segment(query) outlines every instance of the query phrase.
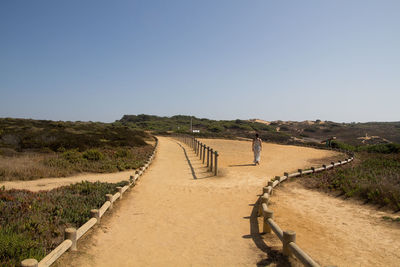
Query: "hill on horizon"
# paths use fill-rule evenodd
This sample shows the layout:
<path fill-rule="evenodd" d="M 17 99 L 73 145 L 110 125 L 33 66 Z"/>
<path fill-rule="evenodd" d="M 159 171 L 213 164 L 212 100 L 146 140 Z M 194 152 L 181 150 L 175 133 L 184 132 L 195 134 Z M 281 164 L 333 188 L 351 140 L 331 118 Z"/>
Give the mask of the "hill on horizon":
<path fill-rule="evenodd" d="M 255 133 L 259 133 L 262 138 L 267 141 L 289 143 L 320 143 L 329 138 L 336 137 L 338 141 L 354 145 L 384 144 L 387 143 L 400 143 L 400 122 L 337 123 L 332 121 L 313 120 L 308 120 L 299 122 L 293 121 L 267 121 L 260 119 L 238 120 L 214 120 L 184 115 L 177 115 L 170 117 L 163 117 L 154 115 L 140 114 L 138 115 L 124 115 L 121 119 L 115 122 L 134 128 L 150 131 L 154 133 L 190 133 L 191 121 L 192 123 L 192 129 L 200 130 L 199 136 L 220 137 L 243 137 L 252 138 Z"/>

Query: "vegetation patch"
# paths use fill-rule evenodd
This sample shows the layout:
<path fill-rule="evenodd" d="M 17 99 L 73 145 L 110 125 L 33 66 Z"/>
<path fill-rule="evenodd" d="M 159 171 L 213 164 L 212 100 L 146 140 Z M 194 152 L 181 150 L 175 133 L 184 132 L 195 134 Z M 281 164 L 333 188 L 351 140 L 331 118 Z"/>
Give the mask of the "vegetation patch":
<path fill-rule="evenodd" d="M 185 133 L 190 133 L 190 127 L 192 124 L 193 129 L 201 131 L 195 134 L 198 137 L 207 137 L 230 138 L 240 137 L 253 138 L 255 132 L 267 137 L 262 140 L 272 142 L 294 144 L 298 143 L 303 144 L 309 142 L 316 144 L 321 143 L 334 136 L 340 141 L 354 146 L 358 146 L 393 143 L 400 143 L 400 122 L 378 122 L 356 123 L 337 123 L 330 121 L 321 121 L 321 120 L 297 122 L 293 121 L 281 121 L 263 122 L 257 119 L 249 120 L 213 120 L 188 116 L 180 115 L 169 117 L 163 117 L 151 115 L 142 114 L 138 115 L 124 115 L 121 120 L 115 122 L 114 124 L 127 126 L 133 129 L 151 131 L 156 134 Z M 288 138 L 284 138 L 279 132 L 284 132 Z"/>
<path fill-rule="evenodd" d="M 387 216 L 383 216 L 382 219 L 388 221 L 392 222 L 396 222 L 400 223 L 400 217 L 395 218 L 393 217 Z"/>
<path fill-rule="evenodd" d="M 400 211 L 400 154 L 397 153 L 393 154 L 373 153 L 361 152 L 356 154 L 356 160 L 353 164 L 334 169 L 329 171 L 318 173 L 314 175 L 305 177 L 301 179 L 302 183 L 307 187 L 321 189 L 325 191 L 338 191 L 346 197 L 358 197 L 370 203 L 386 206 L 396 211 Z"/>
<path fill-rule="evenodd" d="M 287 142 L 290 140 L 290 136 L 276 131 L 276 128 L 266 124 L 254 121 L 235 119 L 237 120 L 212 120 L 180 115 L 169 117 L 163 117 L 142 114 L 138 115 L 124 115 L 123 118 L 115 123 L 116 125 L 120 124 L 138 130 L 149 130 L 156 134 L 182 133 L 186 134 L 190 133 L 190 127 L 192 124 L 192 129 L 201 131 L 195 134 L 196 137 L 203 138 L 211 137 L 216 138 L 228 138 L 233 139 L 237 137 L 253 138 L 256 132 L 260 134 L 264 141 L 277 142 Z"/>
<path fill-rule="evenodd" d="M 144 140 L 152 140 L 152 137 L 142 130 L 135 129 L 119 124 L 111 124 L 92 122 L 77 122 L 47 121 L 5 118 L 0 120 L 0 181 L 9 180 L 29 180 L 47 177 L 60 177 L 67 176 L 82 172 L 95 172 L 99 173 L 120 171 L 140 167 L 152 150 L 152 146 L 147 144 Z"/>
<path fill-rule="evenodd" d="M 117 192 L 116 186 L 124 186 L 129 183 L 124 181 L 119 183 L 97 183 L 84 182 L 62 187 L 48 191 L 32 192 L 24 190 L 10 190 L 0 189 L 0 261 L 2 266 L 18 266 L 23 259 L 32 258 L 41 259 L 63 241 L 64 231 L 65 227 L 73 227 L 78 228 L 86 222 L 90 217 L 90 210 L 101 207 L 106 200 L 105 195 L 109 193 L 113 194 Z"/>
<path fill-rule="evenodd" d="M 11 180 L 30 180 L 48 177 L 63 177 L 72 175 L 83 172 L 103 173 L 110 172 L 114 172 L 138 168 L 143 165 L 148 156 L 152 153 L 153 147 L 149 145 L 139 147 L 128 147 L 108 148 L 90 149 L 82 152 L 77 149 L 65 150 L 64 152 L 36 153 L 19 153 L 15 156 L 0 156 L 0 181 Z"/>
<path fill-rule="evenodd" d="M 351 145 L 341 142 L 335 140 L 331 142 L 331 147 L 336 148 L 354 152 L 358 152 L 379 153 L 388 154 L 395 153 L 400 153 L 400 144 L 393 143 L 381 144 L 370 145 L 356 146 Z"/>

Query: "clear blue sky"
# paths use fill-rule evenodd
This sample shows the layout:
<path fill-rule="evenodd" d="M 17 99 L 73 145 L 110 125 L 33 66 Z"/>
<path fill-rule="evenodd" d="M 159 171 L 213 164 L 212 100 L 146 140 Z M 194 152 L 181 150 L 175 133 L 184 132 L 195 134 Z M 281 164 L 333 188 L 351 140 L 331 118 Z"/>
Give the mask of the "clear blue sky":
<path fill-rule="evenodd" d="M 182 114 L 215 119 L 258 118 L 269 120 L 298 120 L 315 119 L 339 121 L 400 121 L 400 1 L 396 0 L 274 1 L 215 0 L 211 1 L 163 0 L 124 1 L 76 0 L 55 1 L 1 0 L 0 6 L 0 117 L 16 117 L 59 120 L 103 121 L 108 122 L 119 119 L 122 115 L 143 113 L 167 116 Z"/>

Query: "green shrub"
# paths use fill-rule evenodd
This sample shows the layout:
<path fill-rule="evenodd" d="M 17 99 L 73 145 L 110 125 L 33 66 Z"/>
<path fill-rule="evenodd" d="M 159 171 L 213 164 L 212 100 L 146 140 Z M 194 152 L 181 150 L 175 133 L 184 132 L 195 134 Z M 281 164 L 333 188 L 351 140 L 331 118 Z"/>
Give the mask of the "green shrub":
<path fill-rule="evenodd" d="M 90 161 L 98 161 L 103 159 L 104 157 L 104 156 L 100 151 L 93 149 L 85 151 L 82 155 L 83 157 L 84 158 Z"/>
<path fill-rule="evenodd" d="M 67 150 L 69 151 L 65 151 L 62 155 L 62 157 L 68 161 L 68 162 L 72 163 L 76 163 L 81 161 L 82 159 L 82 154 L 75 150 Z"/>
<path fill-rule="evenodd" d="M 260 134 L 260 138 L 264 141 L 282 143 L 287 143 L 290 139 L 290 135 L 280 132 L 264 132 Z"/>
<path fill-rule="evenodd" d="M 40 245 L 38 241 L 28 237 L 23 234 L 16 233 L 14 232 L 6 226 L 5 228 L 0 228 L 0 261 L 2 264 L 2 266 L 19 266 L 21 261 L 28 258 L 34 258 L 38 259 L 45 257 L 45 251 Z"/>
<path fill-rule="evenodd" d="M 210 125 L 207 129 L 212 132 L 219 133 L 224 131 L 225 129 L 224 127 L 217 125 L 213 124 L 215 125 Z"/>
<path fill-rule="evenodd" d="M 118 149 L 118 150 L 115 154 L 116 157 L 123 158 L 132 157 L 132 154 L 130 150 L 121 148 L 122 149 Z"/>
<path fill-rule="evenodd" d="M 353 146 L 345 143 L 340 142 L 336 140 L 332 140 L 334 141 L 331 141 L 331 147 L 333 148 L 342 149 L 348 151 L 355 151 L 357 150 L 356 147 Z"/>
<path fill-rule="evenodd" d="M 0 140 L 0 146 L 12 148 L 19 151 L 30 150 L 46 151 L 46 149 L 56 152 L 65 152 L 62 150 L 77 149 L 81 151 L 94 148 L 103 148 L 107 146 L 130 146 L 134 147 L 147 145 L 142 138 L 147 138 L 150 136 L 143 131 L 129 128 L 118 123 L 112 124 L 88 122 L 60 122 L 18 119 L 0 119 L 0 128 L 3 132 L 3 136 Z"/>
<path fill-rule="evenodd" d="M 33 192 L 22 190 L 10 190 L 0 189 L 0 261 L 3 266 L 18 266 L 23 259 L 28 258 L 35 258 L 39 260 L 63 241 L 63 232 L 66 227 L 73 227 L 78 228 L 90 218 L 90 209 L 99 208 L 106 200 L 105 194 L 117 192 L 116 187 L 125 185 L 129 182 L 125 181 L 113 184 L 96 182 L 97 183 L 83 182 L 47 191 Z"/>
<path fill-rule="evenodd" d="M 359 151 L 366 151 L 370 153 L 382 153 L 386 154 L 393 153 L 400 153 L 400 144 L 388 143 L 390 144 L 383 144 L 371 145 L 360 147 Z"/>
<path fill-rule="evenodd" d="M 316 174 L 303 180 L 306 186 L 312 188 L 320 188 L 326 190 L 332 190 L 341 192 L 347 197 L 358 197 L 366 200 L 372 203 L 390 207 L 395 210 L 400 210 L 400 154 L 364 153 L 356 153 L 356 158 L 358 162 L 328 171 Z"/>

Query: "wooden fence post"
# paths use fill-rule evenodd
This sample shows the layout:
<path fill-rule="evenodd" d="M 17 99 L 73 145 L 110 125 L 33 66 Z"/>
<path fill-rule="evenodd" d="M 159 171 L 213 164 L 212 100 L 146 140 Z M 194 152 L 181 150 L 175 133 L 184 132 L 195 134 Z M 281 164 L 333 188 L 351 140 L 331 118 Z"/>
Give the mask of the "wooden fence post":
<path fill-rule="evenodd" d="M 92 209 L 91 212 L 91 216 L 92 218 L 96 218 L 97 220 L 98 225 L 100 222 L 100 214 L 98 209 Z"/>
<path fill-rule="evenodd" d="M 200 141 L 199 146 L 199 151 L 198 155 L 199 155 L 201 161 L 202 152 L 201 154 L 202 143 Z"/>
<path fill-rule="evenodd" d="M 273 211 L 269 210 L 263 210 L 263 232 L 266 233 L 271 233 L 272 230 L 268 223 L 268 219 L 273 218 Z"/>
<path fill-rule="evenodd" d="M 116 187 L 118 191 L 120 194 L 120 199 L 122 199 L 122 193 L 123 195 L 122 191 L 122 187 L 118 186 L 119 187 Z"/>
<path fill-rule="evenodd" d="M 213 169 L 213 150 L 211 147 L 210 152 L 210 170 L 212 173 Z"/>
<path fill-rule="evenodd" d="M 72 241 L 72 244 L 70 248 L 69 247 L 69 251 L 77 251 L 77 230 L 74 228 L 67 228 L 65 229 L 64 238 L 65 240 L 68 239 Z"/>
<path fill-rule="evenodd" d="M 109 210 L 112 210 L 113 208 L 113 204 L 112 200 L 113 196 L 112 194 L 106 194 L 106 197 L 109 202 L 110 200 L 110 205 Z"/>
<path fill-rule="evenodd" d="M 215 162 L 214 171 L 215 169 L 214 175 L 217 176 L 218 174 L 218 157 L 219 155 L 217 151 L 215 151 Z"/>
<path fill-rule="evenodd" d="M 21 267 L 38 267 L 38 261 L 35 259 L 26 259 L 21 262 Z"/>
<path fill-rule="evenodd" d="M 207 148 L 207 165 L 205 166 L 209 167 L 209 155 L 210 149 L 208 145 Z"/>
<path fill-rule="evenodd" d="M 200 152 L 200 147 L 201 143 L 199 140 L 198 144 L 197 155 L 198 157 Z"/>
<path fill-rule="evenodd" d="M 296 233 L 293 231 L 289 230 L 287 231 L 283 231 L 283 241 L 282 239 L 283 247 L 283 254 L 286 256 L 291 256 L 292 254 L 291 249 L 290 251 L 289 245 L 292 241 L 293 242 L 295 243 L 296 239 Z"/>
<path fill-rule="evenodd" d="M 205 156 L 206 146 L 204 143 L 203 148 L 203 160 L 202 162 L 204 165 L 205 161 Z"/>

